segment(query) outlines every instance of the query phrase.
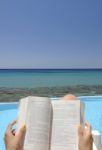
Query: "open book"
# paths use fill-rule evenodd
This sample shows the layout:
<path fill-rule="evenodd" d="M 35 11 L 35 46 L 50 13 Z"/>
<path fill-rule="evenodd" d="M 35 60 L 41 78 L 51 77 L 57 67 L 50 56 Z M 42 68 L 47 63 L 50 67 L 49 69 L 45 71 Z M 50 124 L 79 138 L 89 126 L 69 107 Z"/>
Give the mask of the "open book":
<path fill-rule="evenodd" d="M 57 100 L 51 100 L 50 98 L 30 96 L 20 100 L 19 107 L 18 116 L 17 127 L 17 131 L 19 131 L 19 129 L 22 125 L 24 123 L 26 124 L 27 128 L 26 138 L 25 139 L 24 150 L 78 150 L 78 139 L 77 130 L 78 126 L 82 121 L 83 123 L 84 105 L 80 100 L 73 101 Z"/>

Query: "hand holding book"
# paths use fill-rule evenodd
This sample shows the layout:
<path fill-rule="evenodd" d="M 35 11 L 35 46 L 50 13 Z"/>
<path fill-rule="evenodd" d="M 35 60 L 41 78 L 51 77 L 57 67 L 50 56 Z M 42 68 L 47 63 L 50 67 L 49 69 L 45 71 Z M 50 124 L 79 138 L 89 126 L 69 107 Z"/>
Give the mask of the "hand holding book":
<path fill-rule="evenodd" d="M 24 125 L 23 124 L 19 131 L 19 132 L 15 137 L 15 134 L 12 129 L 13 125 L 17 124 L 16 123 L 16 121 L 12 121 L 14 122 L 11 122 L 8 126 L 6 130 L 4 141 L 5 139 L 5 142 L 6 150 L 23 150 L 24 146 L 24 143 L 26 131 L 26 126 Z"/>
<path fill-rule="evenodd" d="M 40 100 L 38 104 L 38 99 L 34 100 L 34 98 L 30 97 L 30 99 L 28 102 L 27 98 L 25 103 L 25 99 L 20 102 L 19 112 L 18 119 L 18 127 L 17 132 L 18 132 L 21 126 L 23 120 L 23 122 L 25 121 L 27 125 L 27 132 L 25 142 L 25 147 L 27 147 L 23 149 L 32 150 L 58 150 L 56 149 L 65 150 L 69 149 L 71 150 L 75 150 L 79 149 L 78 146 L 77 130 L 74 125 L 81 121 L 79 115 L 73 121 L 72 117 L 72 115 L 74 119 L 75 117 L 73 116 L 77 114 L 76 113 L 80 114 L 81 111 L 79 111 L 80 106 L 81 106 L 79 101 L 77 101 L 78 103 L 75 102 L 73 106 L 73 102 L 70 103 L 70 106 L 67 106 L 68 102 L 67 104 L 66 101 L 60 101 L 60 103 L 57 101 L 55 101 L 51 103 L 50 102 L 48 98 L 45 101 L 45 97 L 42 101 L 40 98 Z M 68 95 L 61 99 L 68 100 L 73 100 L 76 98 L 72 95 Z M 73 129 L 74 130 L 71 132 L 69 131 Z M 45 102 L 45 103 L 43 106 L 42 104 Z M 53 109 L 53 114 L 52 111 L 52 107 Z M 83 150 L 85 149 L 81 149 L 79 150 Z M 69 134 L 69 135 L 66 134 L 70 133 Z M 18 142 L 20 140 L 19 138 Z M 80 141 L 79 144 L 81 144 Z M 92 149 L 87 149 L 90 150 Z M 23 107 L 23 111 L 22 109 Z M 73 131 L 73 135 L 72 134 Z"/>

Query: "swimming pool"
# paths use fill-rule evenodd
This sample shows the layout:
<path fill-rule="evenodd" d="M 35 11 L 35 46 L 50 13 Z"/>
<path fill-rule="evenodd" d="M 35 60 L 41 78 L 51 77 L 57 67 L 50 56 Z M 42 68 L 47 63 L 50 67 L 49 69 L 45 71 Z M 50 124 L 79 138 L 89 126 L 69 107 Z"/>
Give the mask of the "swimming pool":
<path fill-rule="evenodd" d="M 93 129 L 99 130 L 99 131 L 101 134 L 102 137 L 102 96 L 80 96 L 79 99 L 81 99 L 84 103 L 85 101 L 85 117 L 88 122 L 92 125 Z M 9 122 L 10 122 L 15 119 L 17 115 L 17 111 L 18 103 L 1 103 L 0 106 L 0 150 L 5 150 L 4 143 L 3 139 L 5 130 Z"/>

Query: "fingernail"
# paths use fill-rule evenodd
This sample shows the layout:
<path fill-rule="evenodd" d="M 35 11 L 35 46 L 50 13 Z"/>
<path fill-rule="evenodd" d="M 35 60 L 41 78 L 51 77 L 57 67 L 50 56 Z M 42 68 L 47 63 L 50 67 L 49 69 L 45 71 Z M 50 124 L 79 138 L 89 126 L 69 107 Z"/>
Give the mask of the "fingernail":
<path fill-rule="evenodd" d="M 26 128 L 26 124 L 24 124 L 23 123 L 22 128 Z"/>

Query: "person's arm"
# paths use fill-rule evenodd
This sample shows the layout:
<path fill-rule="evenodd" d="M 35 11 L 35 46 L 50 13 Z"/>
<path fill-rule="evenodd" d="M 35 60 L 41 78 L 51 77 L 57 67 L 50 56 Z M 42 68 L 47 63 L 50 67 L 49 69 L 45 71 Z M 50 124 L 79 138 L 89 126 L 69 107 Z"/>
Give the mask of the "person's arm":
<path fill-rule="evenodd" d="M 20 128 L 19 133 L 17 135 L 12 132 L 12 128 L 13 126 L 16 122 L 17 121 L 13 121 L 13 122 L 9 124 L 6 130 L 4 139 L 5 143 L 6 150 L 23 150 L 24 142 L 26 131 L 26 126 L 24 125 Z"/>

